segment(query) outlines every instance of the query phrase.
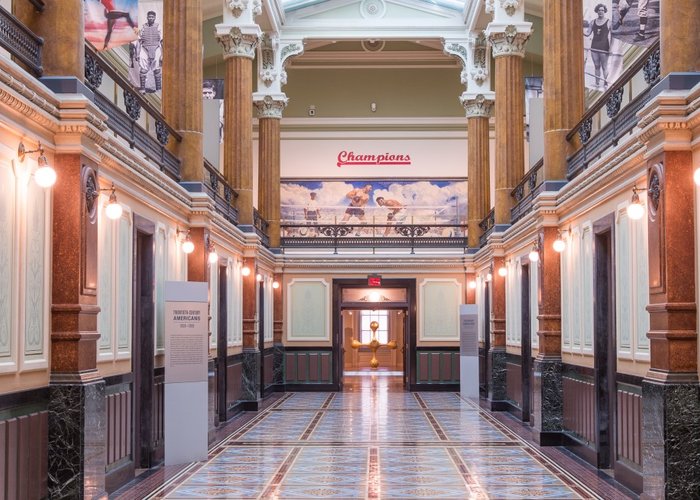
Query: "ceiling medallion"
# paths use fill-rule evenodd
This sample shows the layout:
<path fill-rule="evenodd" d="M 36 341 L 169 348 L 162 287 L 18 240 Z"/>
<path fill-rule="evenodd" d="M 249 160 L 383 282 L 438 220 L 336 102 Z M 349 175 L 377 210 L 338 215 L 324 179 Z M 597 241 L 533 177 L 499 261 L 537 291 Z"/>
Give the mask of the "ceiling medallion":
<path fill-rule="evenodd" d="M 383 17 L 386 13 L 386 5 L 384 0 L 363 0 L 360 5 L 360 11 L 363 18 L 379 18 Z"/>

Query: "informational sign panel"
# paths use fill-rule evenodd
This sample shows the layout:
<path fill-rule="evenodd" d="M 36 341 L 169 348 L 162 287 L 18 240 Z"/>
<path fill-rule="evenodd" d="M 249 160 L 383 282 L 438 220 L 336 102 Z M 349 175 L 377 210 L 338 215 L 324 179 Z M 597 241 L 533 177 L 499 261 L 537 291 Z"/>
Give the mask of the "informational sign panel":
<path fill-rule="evenodd" d="M 207 379 L 208 351 L 208 284 L 204 282 L 165 282 L 165 465 L 173 465 L 205 460 L 208 452 L 208 383 Z"/>
<path fill-rule="evenodd" d="M 478 399 L 479 395 L 478 337 L 478 309 L 476 304 L 462 304 L 460 307 L 460 391 L 462 396 L 466 398 L 473 398 Z"/>

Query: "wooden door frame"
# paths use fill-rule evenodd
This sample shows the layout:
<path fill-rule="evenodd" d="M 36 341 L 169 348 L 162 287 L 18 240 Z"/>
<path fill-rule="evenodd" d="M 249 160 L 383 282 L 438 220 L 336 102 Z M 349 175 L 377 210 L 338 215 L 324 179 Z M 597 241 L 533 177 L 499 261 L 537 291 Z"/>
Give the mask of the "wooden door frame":
<path fill-rule="evenodd" d="M 615 275 L 614 214 L 610 214 L 594 222 L 592 230 L 593 242 L 593 308 L 594 373 L 596 402 L 596 444 L 597 466 L 601 468 L 612 468 L 615 462 L 616 450 L 615 424 L 616 420 L 616 361 L 617 363 L 615 312 Z"/>
<path fill-rule="evenodd" d="M 155 223 L 137 214 L 133 214 L 132 272 L 132 353 L 133 391 L 133 424 L 132 447 L 135 468 L 150 468 L 153 464 L 152 434 L 153 430 L 154 364 L 155 348 L 154 344 L 155 288 Z M 144 278 L 150 290 L 151 299 L 150 312 L 142 307 L 141 297 L 144 286 Z M 141 327 L 145 322 L 146 328 Z M 144 335 L 144 330 L 148 330 Z"/>
<path fill-rule="evenodd" d="M 333 382 L 334 390 L 342 391 L 343 357 L 342 349 L 344 338 L 342 328 L 342 311 L 348 309 L 403 309 L 407 311 L 408 323 L 408 330 L 404 328 L 404 343 L 405 349 L 404 368 L 405 378 L 408 383 L 407 390 L 416 390 L 417 322 L 417 290 L 415 278 L 400 278 L 382 279 L 382 288 L 401 288 L 406 289 L 406 303 L 393 303 L 389 306 L 378 303 L 354 302 L 342 303 L 342 291 L 347 288 L 368 288 L 367 279 L 335 279 L 333 281 L 332 310 L 332 342 Z"/>

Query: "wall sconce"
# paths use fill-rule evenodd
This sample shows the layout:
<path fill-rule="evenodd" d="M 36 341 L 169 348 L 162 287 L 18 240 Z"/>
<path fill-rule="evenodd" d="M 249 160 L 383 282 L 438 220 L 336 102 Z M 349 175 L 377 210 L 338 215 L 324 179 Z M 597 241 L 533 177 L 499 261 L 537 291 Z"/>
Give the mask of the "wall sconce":
<path fill-rule="evenodd" d="M 558 230 L 557 234 L 557 238 L 554 240 L 553 245 L 553 249 L 558 253 L 559 253 L 563 252 L 566 248 L 566 243 L 560 230 Z"/>
<path fill-rule="evenodd" d="M 273 289 L 278 289 L 280 287 L 280 283 L 277 281 L 273 281 L 272 285 Z"/>
<path fill-rule="evenodd" d="M 98 189 L 92 185 L 88 184 L 85 195 L 89 210 L 92 210 L 92 205 L 94 201 L 99 195 L 99 192 L 110 191 L 109 200 L 105 208 L 105 213 L 106 217 L 112 220 L 117 220 L 121 218 L 123 211 L 122 207 L 117 200 L 114 183 L 113 182 L 110 188 L 102 188 Z"/>
<path fill-rule="evenodd" d="M 251 274 L 251 270 L 248 266 L 244 266 L 241 268 L 241 272 L 242 276 L 246 277 L 250 275 Z"/>
<path fill-rule="evenodd" d="M 44 150 L 40 142 L 39 142 L 36 150 L 26 150 L 24 144 L 20 142 L 17 155 L 20 163 L 23 163 L 26 155 L 38 152 L 39 156 L 37 162 L 38 167 L 33 174 L 36 184 L 43 188 L 49 188 L 55 184 L 57 177 L 56 171 L 48 164 L 48 160 L 44 154 Z"/>
<path fill-rule="evenodd" d="M 507 276 L 508 270 L 507 272 L 507 268 L 504 264 L 504 266 L 499 267 L 498 271 L 498 275 L 501 277 L 503 277 Z"/>
<path fill-rule="evenodd" d="M 381 296 L 380 293 L 376 291 L 372 291 L 369 295 L 369 301 L 372 302 L 378 302 L 381 300 Z"/>
<path fill-rule="evenodd" d="M 700 167 L 694 171 L 694 173 L 693 177 L 696 185 L 700 186 Z"/>
<path fill-rule="evenodd" d="M 470 280 L 468 283 L 468 287 L 471 289 L 476 289 L 477 285 L 476 281 L 474 280 Z"/>
<path fill-rule="evenodd" d="M 646 191 L 646 188 L 638 188 L 634 184 L 632 199 L 630 203 L 627 208 L 627 213 L 629 218 L 633 220 L 638 220 L 642 218 L 644 214 L 644 208 L 639 198 L 638 191 Z"/>
<path fill-rule="evenodd" d="M 485 279 L 486 282 L 491 282 L 493 278 L 493 265 L 491 264 L 488 271 L 486 276 Z"/>
<path fill-rule="evenodd" d="M 539 243 L 537 239 L 533 244 L 533 246 L 528 255 L 529 259 L 532 263 L 537 263 L 540 259 L 540 252 Z"/>
<path fill-rule="evenodd" d="M 194 251 L 195 247 L 194 243 L 192 242 L 190 234 L 190 230 L 183 230 L 177 229 L 177 234 L 185 233 L 185 238 L 182 244 L 182 251 L 186 254 L 190 254 Z"/>
<path fill-rule="evenodd" d="M 262 282 L 263 280 L 264 279 L 262 274 L 261 273 L 257 273 L 256 276 L 256 281 L 258 282 Z"/>
<path fill-rule="evenodd" d="M 214 243 L 211 240 L 211 239 L 210 235 L 207 239 L 208 260 L 210 264 L 215 264 L 219 261 L 219 257 L 216 251 Z"/>

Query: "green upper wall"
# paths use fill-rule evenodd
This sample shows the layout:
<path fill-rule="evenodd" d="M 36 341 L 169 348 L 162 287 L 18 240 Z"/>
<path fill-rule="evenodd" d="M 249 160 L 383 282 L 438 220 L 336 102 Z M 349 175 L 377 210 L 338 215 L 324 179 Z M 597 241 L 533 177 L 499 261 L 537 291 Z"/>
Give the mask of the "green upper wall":
<path fill-rule="evenodd" d="M 464 116 L 464 111 L 458 99 L 464 89 L 460 81 L 460 70 L 456 68 L 419 68 L 415 69 L 401 68 L 359 68 L 355 69 L 288 69 L 288 84 L 283 88 L 290 101 L 284 117 L 308 117 L 308 106 L 315 105 L 317 117 L 431 117 L 440 116 L 451 117 Z M 377 102 L 377 113 L 370 112 L 370 102 Z"/>

